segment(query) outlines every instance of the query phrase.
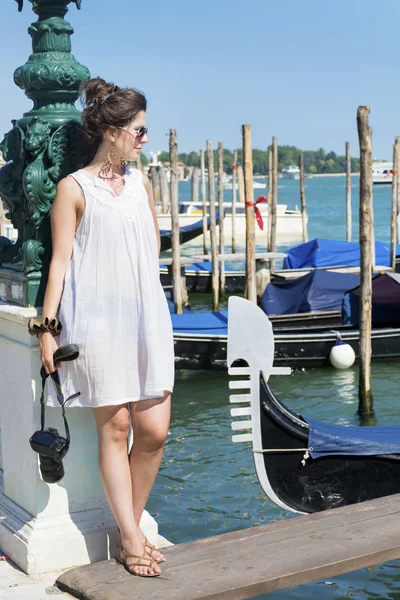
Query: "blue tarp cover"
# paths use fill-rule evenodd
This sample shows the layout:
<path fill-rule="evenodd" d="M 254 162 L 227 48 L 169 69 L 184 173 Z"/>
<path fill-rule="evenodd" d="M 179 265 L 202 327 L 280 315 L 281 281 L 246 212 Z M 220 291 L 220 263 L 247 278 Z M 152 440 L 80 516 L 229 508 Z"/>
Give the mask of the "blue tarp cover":
<path fill-rule="evenodd" d="M 202 262 L 197 262 L 190 265 L 184 267 L 185 273 L 200 272 L 208 272 L 210 275 L 212 272 L 212 263 L 209 261 L 204 261 Z M 231 267 L 225 263 L 225 271 L 233 272 L 236 270 L 232 267 Z M 168 267 L 165 265 L 161 265 L 160 268 L 161 271 L 167 271 Z"/>
<path fill-rule="evenodd" d="M 261 299 L 261 306 L 265 313 L 269 315 L 292 314 L 315 311 L 341 310 L 343 297 L 346 292 L 359 285 L 360 281 L 359 275 L 315 270 L 303 276 L 293 280 L 281 282 L 272 282 L 268 284 Z"/>
<path fill-rule="evenodd" d="M 303 417 L 309 425 L 309 447 L 314 448 L 309 454 L 314 458 L 332 455 L 367 455 L 400 454 L 400 426 L 343 426 L 324 423 Z"/>
<path fill-rule="evenodd" d="M 400 274 L 394 273 L 388 273 L 374 277 L 372 284 L 372 327 L 400 327 Z M 344 324 L 358 326 L 360 321 L 360 287 L 357 287 L 344 295 L 342 311 L 342 319 Z"/>
<path fill-rule="evenodd" d="M 284 260 L 283 265 L 283 269 L 290 269 L 311 268 L 339 266 L 359 266 L 360 262 L 360 252 L 358 243 L 333 240 L 321 238 L 317 238 L 305 243 L 301 244 L 287 251 L 287 256 Z M 375 247 L 375 264 L 381 266 L 389 266 L 390 262 L 390 245 L 380 242 L 376 242 Z M 396 255 L 400 249 L 398 245 Z"/>
<path fill-rule="evenodd" d="M 172 325 L 174 333 L 189 333 L 207 335 L 227 335 L 228 314 L 225 310 L 224 312 L 215 312 L 217 313 L 207 312 L 202 313 L 200 312 L 189 312 L 181 315 L 171 314 Z"/>

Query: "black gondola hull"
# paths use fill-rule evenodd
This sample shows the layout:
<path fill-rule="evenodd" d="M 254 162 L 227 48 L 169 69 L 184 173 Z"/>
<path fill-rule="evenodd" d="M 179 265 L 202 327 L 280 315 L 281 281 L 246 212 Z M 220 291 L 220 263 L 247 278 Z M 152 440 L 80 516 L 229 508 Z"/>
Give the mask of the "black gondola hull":
<path fill-rule="evenodd" d="M 274 493 L 285 506 L 293 511 L 311 513 L 365 501 L 400 492 L 400 454 L 391 457 L 379 456 L 333 456 L 314 459 L 308 458 L 304 467 L 301 463 L 303 452 L 274 452 L 262 454 L 265 473 L 259 474 L 259 465 L 257 469 L 261 485 L 267 480 Z M 274 396 L 261 377 L 260 388 L 260 418 L 262 449 L 308 448 L 308 428 L 300 417 L 282 405 Z"/>
<path fill-rule="evenodd" d="M 337 330 L 341 333 L 342 339 L 353 347 L 357 357 L 359 353 L 359 334 L 358 330 L 339 328 L 334 331 L 311 332 L 295 331 L 288 333 L 281 333 L 278 328 L 274 330 L 275 342 L 275 355 L 274 364 L 278 366 L 289 366 L 293 368 L 305 368 L 330 366 L 329 354 L 337 338 Z M 197 369 L 226 369 L 227 335 L 201 335 L 186 333 L 174 333 L 175 355 L 175 363 L 177 368 Z M 400 359 L 400 328 L 386 328 L 372 330 L 372 361 L 377 362 L 385 362 L 396 361 Z"/>

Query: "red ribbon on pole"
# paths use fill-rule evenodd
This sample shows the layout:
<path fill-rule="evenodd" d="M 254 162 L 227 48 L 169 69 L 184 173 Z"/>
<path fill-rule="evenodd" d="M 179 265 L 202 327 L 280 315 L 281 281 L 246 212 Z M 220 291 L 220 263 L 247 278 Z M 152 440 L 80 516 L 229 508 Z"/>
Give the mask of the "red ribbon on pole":
<path fill-rule="evenodd" d="M 257 201 L 251 202 L 246 202 L 244 206 L 249 207 L 254 206 L 255 210 L 255 214 L 258 225 L 259 226 L 262 231 L 264 227 L 264 225 L 263 218 L 259 209 L 257 205 L 260 203 L 265 203 L 269 202 L 267 197 L 263 195 L 259 195 L 256 200 Z"/>

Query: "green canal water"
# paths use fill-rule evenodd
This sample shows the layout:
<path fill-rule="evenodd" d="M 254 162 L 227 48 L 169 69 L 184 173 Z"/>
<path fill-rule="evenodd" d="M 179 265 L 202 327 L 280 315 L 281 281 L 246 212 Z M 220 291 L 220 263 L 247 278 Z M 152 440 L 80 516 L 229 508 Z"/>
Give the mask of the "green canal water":
<path fill-rule="evenodd" d="M 177 374 L 170 431 L 162 466 L 147 508 L 158 521 L 161 533 L 175 543 L 179 543 L 268 523 L 277 520 L 296 517 L 272 504 L 265 496 L 256 477 L 251 450 L 248 444 L 232 444 L 228 375 L 224 372 L 206 372 L 182 371 Z M 292 375 L 271 378 L 272 388 L 282 400 L 295 410 L 316 419 L 344 425 L 356 424 L 358 368 L 342 371 L 327 368 L 298 372 Z M 335 600 L 351 598 L 370 600 L 378 598 L 400 600 L 400 560 L 384 564 L 260 597 L 270 600 L 308 599 Z M 306 179 L 307 207 L 309 218 L 309 238 L 326 237 L 345 240 L 345 178 L 327 178 Z M 373 389 L 377 421 L 380 425 L 400 423 L 400 364 L 373 365 Z M 390 236 L 390 218 L 391 186 L 374 188 L 375 223 L 376 239 L 387 243 Z M 293 208 L 299 204 L 299 182 L 279 180 L 279 201 Z M 357 240 L 358 216 L 358 178 L 354 177 L 352 182 L 353 202 L 353 241 Z M 180 187 L 180 199 L 190 199 L 190 184 L 184 182 Z M 297 244 L 297 240 L 280 240 L 280 249 Z M 200 311 L 208 307 L 209 298 L 202 298 Z M 201 298 L 191 297 L 191 305 L 199 304 Z M 232 192 L 226 191 L 225 198 L 229 199 Z M 240 551 L 238 551 L 238 570 L 240 567 Z"/>
<path fill-rule="evenodd" d="M 259 485 L 249 444 L 232 444 L 232 436 L 228 385 L 229 377 L 225 372 L 182 372 L 178 373 L 173 401 L 172 420 L 163 462 L 148 505 L 149 510 L 159 523 L 160 532 L 175 544 L 268 523 L 277 520 L 295 517 L 270 502 Z M 357 424 L 357 389 L 358 373 L 356 368 L 345 371 L 337 371 L 327 368 L 271 378 L 272 388 L 284 402 L 297 411 L 317 419 L 340 424 Z M 268 595 L 268 600 L 310 599 L 337 600 L 347 598 L 370 600 L 377 598 L 400 599 L 400 560 L 386 564 Z M 399 396 L 400 372 L 398 365 L 384 365 L 373 369 L 373 387 L 377 420 L 380 425 L 399 423 Z M 240 551 L 238 547 L 238 569 L 240 569 Z"/>

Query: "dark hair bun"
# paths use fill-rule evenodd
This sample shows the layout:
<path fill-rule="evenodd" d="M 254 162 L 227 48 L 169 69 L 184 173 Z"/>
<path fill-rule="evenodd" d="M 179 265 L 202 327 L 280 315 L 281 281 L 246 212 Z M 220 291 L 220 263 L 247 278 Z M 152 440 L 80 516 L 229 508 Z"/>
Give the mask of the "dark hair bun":
<path fill-rule="evenodd" d="M 88 80 L 82 83 L 80 89 L 80 98 L 84 107 L 88 107 L 99 104 L 103 100 L 109 95 L 119 90 L 120 88 L 112 83 L 107 83 L 104 79 L 97 77 Z"/>
<path fill-rule="evenodd" d="M 146 112 L 147 102 L 143 93 L 133 88 L 121 88 L 97 76 L 82 83 L 80 89 L 80 96 L 84 109 L 82 115 L 82 131 L 83 135 L 82 164 L 88 164 L 93 157 L 107 130 L 111 128 L 123 128 L 134 120 L 137 114 L 142 111 Z"/>

